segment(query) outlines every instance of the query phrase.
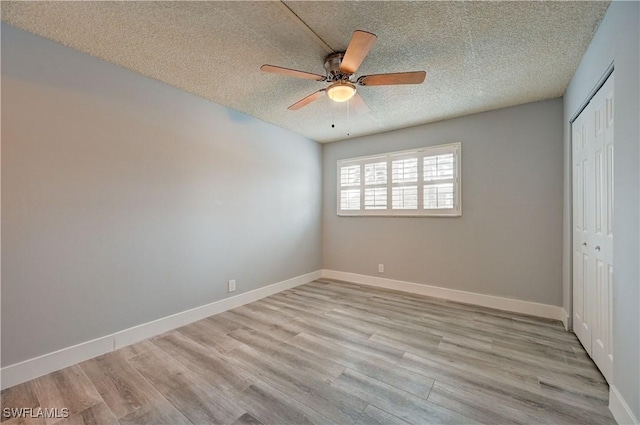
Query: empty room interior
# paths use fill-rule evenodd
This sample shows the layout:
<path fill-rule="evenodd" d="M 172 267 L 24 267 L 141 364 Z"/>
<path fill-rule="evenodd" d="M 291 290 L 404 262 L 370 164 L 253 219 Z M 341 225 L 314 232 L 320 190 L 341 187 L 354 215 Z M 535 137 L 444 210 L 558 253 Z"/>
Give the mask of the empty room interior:
<path fill-rule="evenodd" d="M 432 1 L 287 1 L 1 2 L 1 424 L 223 424 L 228 425 L 373 424 L 640 424 L 640 1 Z"/>

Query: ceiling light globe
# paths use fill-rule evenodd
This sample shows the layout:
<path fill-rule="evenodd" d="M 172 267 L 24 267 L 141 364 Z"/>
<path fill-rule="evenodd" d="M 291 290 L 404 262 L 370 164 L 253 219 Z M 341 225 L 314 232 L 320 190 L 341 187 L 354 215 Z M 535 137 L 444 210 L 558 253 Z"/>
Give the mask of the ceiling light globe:
<path fill-rule="evenodd" d="M 356 93 L 356 89 L 354 85 L 348 82 L 340 81 L 333 84 L 327 88 L 327 94 L 330 99 L 337 102 L 345 102 L 351 99 Z"/>

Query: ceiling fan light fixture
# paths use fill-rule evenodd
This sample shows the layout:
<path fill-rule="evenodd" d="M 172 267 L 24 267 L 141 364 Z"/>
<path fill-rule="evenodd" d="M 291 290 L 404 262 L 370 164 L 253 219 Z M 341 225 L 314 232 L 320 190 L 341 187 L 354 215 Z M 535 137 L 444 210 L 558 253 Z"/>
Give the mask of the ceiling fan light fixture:
<path fill-rule="evenodd" d="M 355 95 L 356 91 L 355 85 L 345 81 L 339 81 L 327 87 L 327 94 L 330 99 L 337 102 L 345 102 L 351 99 Z"/>

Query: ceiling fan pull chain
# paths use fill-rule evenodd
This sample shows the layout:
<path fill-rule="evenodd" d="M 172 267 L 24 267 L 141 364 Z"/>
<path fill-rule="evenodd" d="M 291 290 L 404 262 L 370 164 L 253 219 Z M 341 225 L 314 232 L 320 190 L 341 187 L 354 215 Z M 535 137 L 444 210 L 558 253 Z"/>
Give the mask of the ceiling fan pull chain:
<path fill-rule="evenodd" d="M 350 136 L 350 101 L 347 101 L 347 136 Z"/>
<path fill-rule="evenodd" d="M 331 107 L 331 128 L 335 128 L 335 108 Z"/>

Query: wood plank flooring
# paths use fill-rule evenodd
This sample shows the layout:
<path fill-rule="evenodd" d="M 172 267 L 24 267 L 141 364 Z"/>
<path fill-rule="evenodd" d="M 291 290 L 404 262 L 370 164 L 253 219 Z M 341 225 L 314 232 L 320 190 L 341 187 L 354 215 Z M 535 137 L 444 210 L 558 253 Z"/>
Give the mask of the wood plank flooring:
<path fill-rule="evenodd" d="M 608 386 L 573 334 L 564 331 L 562 323 L 409 294 L 322 279 L 284 292 L 2 391 L 2 408 L 69 408 L 69 418 L 2 418 L 2 425 L 27 424 L 222 424 L 245 425 L 320 424 L 396 425 L 417 424 L 616 424 L 608 409 Z"/>

